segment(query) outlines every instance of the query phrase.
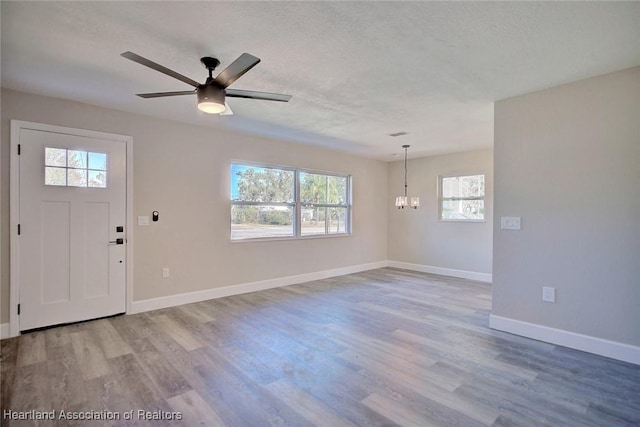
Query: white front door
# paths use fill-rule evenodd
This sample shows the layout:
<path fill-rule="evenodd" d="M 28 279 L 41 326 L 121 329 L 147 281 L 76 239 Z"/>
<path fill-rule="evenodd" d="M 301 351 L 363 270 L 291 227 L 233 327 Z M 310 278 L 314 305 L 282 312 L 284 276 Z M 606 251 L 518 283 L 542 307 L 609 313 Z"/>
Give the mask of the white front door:
<path fill-rule="evenodd" d="M 126 142 L 81 136 L 69 133 L 20 128 L 18 138 L 19 147 L 18 166 L 19 172 L 18 251 L 19 327 L 21 331 L 47 326 L 96 318 L 125 312 L 126 300 Z"/>

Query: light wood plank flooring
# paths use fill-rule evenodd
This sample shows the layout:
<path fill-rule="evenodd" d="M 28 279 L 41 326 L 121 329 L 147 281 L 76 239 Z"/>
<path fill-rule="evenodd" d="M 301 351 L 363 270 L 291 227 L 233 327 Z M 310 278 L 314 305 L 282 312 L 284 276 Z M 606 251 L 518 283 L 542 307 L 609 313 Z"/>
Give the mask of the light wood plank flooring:
<path fill-rule="evenodd" d="M 89 425 L 328 426 L 640 426 L 640 367 L 488 329 L 491 302 L 489 284 L 387 268 L 135 315 L 110 318 L 30 333 L 1 342 L 1 411 L 65 411 L 69 414 L 118 414 L 119 421 L 12 421 L 3 416 L 1 425 Z M 180 412 L 181 420 L 147 420 L 150 416 L 169 418 Z M 132 420 L 123 419 L 133 409 Z M 148 411 L 141 419 L 137 410 Z"/>

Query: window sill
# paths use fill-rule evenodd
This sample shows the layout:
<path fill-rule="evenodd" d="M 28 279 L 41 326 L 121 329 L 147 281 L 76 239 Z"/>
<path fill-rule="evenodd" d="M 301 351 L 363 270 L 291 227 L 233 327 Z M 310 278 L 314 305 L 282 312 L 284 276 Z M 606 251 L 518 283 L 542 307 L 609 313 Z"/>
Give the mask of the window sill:
<path fill-rule="evenodd" d="M 295 236 L 277 237 L 253 238 L 249 239 L 230 239 L 229 242 L 233 244 L 240 243 L 272 242 L 279 241 L 291 241 L 304 240 L 329 239 L 346 237 L 350 237 L 353 235 L 350 233 L 343 233 L 341 234 L 319 235 L 300 236 L 298 237 Z"/>
<path fill-rule="evenodd" d="M 488 222 L 486 220 L 474 219 L 439 219 L 436 221 L 441 222 L 446 222 L 465 223 L 484 223 Z"/>

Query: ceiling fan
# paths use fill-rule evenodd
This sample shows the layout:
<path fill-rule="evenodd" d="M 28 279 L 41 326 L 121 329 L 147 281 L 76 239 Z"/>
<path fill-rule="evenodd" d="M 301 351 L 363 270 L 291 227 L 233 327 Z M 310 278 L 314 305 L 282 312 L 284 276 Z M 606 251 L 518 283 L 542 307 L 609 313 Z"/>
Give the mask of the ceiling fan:
<path fill-rule="evenodd" d="M 233 83 L 261 61 L 260 59 L 247 53 L 243 53 L 216 77 L 212 76 L 213 70 L 221 63 L 218 59 L 211 57 L 201 57 L 201 62 L 208 71 L 209 75 L 205 82 L 201 84 L 183 75 L 132 52 L 128 51 L 121 54 L 121 56 L 184 82 L 194 87 L 196 89 L 185 91 L 146 93 L 136 95 L 143 98 L 153 98 L 196 94 L 198 101 L 198 109 L 206 113 L 215 114 L 232 114 L 225 101 L 225 97 L 232 97 L 274 101 L 287 102 L 291 99 L 291 95 L 252 91 L 246 90 L 226 89 Z"/>

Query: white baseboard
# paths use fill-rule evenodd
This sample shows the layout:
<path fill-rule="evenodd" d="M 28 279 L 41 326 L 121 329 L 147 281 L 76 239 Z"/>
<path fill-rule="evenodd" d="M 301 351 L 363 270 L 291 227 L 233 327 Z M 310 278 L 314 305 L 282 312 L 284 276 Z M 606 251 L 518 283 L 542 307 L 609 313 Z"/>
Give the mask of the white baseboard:
<path fill-rule="evenodd" d="M 562 346 L 587 352 L 635 364 L 640 365 L 640 347 L 581 334 L 563 330 L 494 315 L 490 315 L 490 328 Z"/>
<path fill-rule="evenodd" d="M 197 302 L 212 299 L 252 292 L 317 280 L 369 270 L 386 267 L 387 261 L 376 262 L 316 272 L 271 279 L 204 290 L 155 298 L 132 302 L 130 314 L 132 314 Z"/>
<path fill-rule="evenodd" d="M 390 260 L 387 265 L 391 267 L 411 270 L 428 273 L 454 277 L 467 279 L 490 283 L 492 282 L 492 274 L 476 272 L 461 270 L 417 264 L 403 262 Z"/>
<path fill-rule="evenodd" d="M 10 332 L 9 323 L 4 323 L 0 324 L 0 339 L 10 338 Z"/>

